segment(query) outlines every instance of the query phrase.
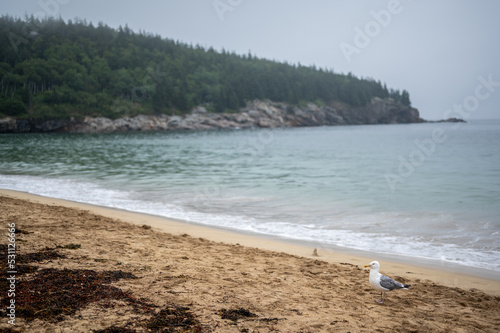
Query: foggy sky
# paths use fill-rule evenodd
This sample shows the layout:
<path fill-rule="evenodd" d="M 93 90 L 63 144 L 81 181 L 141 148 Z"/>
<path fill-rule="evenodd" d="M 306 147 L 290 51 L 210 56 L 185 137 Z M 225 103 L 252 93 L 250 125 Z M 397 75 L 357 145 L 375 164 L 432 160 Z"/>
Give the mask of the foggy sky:
<path fill-rule="evenodd" d="M 423 118 L 431 120 L 454 116 L 466 119 L 500 118 L 500 1 L 492 0 L 470 1 L 444 0 L 365 0 L 355 1 L 317 0 L 313 1 L 285 0 L 143 0 L 139 1 L 99 0 L 0 0 L 0 13 L 21 17 L 32 14 L 37 17 L 56 16 L 66 20 L 78 17 L 96 24 L 101 21 L 114 28 L 127 25 L 136 32 L 142 30 L 180 41 L 245 54 L 249 52 L 259 57 L 332 69 L 339 73 L 352 73 L 361 77 L 369 77 L 387 83 L 388 87 L 409 90 L 413 107 L 418 108 Z"/>

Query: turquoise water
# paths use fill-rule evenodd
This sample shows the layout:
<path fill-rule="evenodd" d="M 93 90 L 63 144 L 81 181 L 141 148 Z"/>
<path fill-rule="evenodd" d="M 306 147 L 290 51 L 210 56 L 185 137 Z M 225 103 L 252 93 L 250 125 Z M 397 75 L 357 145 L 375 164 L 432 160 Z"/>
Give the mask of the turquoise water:
<path fill-rule="evenodd" d="M 182 132 L 99 134 L 42 134 L 0 135 L 0 188 L 20 190 L 43 195 L 177 218 L 192 222 L 294 240 L 312 242 L 319 248 L 339 247 L 456 263 L 500 272 L 500 121 L 473 121 L 466 124 L 420 124 Z"/>

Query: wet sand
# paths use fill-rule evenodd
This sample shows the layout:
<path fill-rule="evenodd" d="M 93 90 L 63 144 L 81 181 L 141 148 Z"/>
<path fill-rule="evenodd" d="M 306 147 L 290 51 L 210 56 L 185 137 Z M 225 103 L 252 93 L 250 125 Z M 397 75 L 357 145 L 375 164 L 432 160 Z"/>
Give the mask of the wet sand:
<path fill-rule="evenodd" d="M 368 283 L 368 270 L 362 266 L 377 258 L 367 258 L 347 252 L 332 252 L 318 248 L 318 256 L 313 256 L 313 248 L 165 219 L 160 217 L 42 197 L 19 192 L 0 190 L 1 221 L 7 235 L 8 223 L 14 223 L 20 232 L 16 233 L 17 253 L 23 264 L 34 267 L 18 274 L 16 326 L 9 325 L 3 311 L 0 329 L 9 327 L 14 331 L 43 332 L 85 332 L 110 328 L 124 332 L 154 331 L 154 327 L 210 332 L 336 332 L 381 331 L 404 332 L 418 331 L 495 332 L 500 330 L 500 281 L 429 267 L 381 260 L 381 272 L 413 286 L 408 290 L 401 290 L 388 293 L 385 304 L 380 305 L 374 302 L 380 296 Z M 47 285 L 39 291 L 33 281 Z M 59 304 L 52 305 L 51 301 L 57 296 Z M 2 308 L 4 312 L 6 298 L 4 291 Z M 7 244 L 9 238 L 5 237 L 0 243 Z M 65 280 L 79 282 L 66 285 Z M 71 298 L 78 298 L 78 302 L 71 302 Z"/>

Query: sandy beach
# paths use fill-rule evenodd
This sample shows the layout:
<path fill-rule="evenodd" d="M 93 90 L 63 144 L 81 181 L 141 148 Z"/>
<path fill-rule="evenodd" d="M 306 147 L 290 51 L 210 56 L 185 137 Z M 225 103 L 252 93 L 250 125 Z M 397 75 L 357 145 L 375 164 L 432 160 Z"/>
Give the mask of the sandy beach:
<path fill-rule="evenodd" d="M 14 191 L 0 190 L 2 236 L 2 286 L 0 331 L 13 332 L 328 332 L 494 332 L 500 331 L 500 281 L 444 269 L 381 260 L 381 272 L 411 286 L 409 290 L 401 290 L 388 293 L 385 304 L 374 303 L 380 295 L 368 283 L 368 270 L 362 266 L 377 258 L 364 257 L 345 252 L 332 252 L 318 248 L 318 256 L 313 255 L 313 248 L 165 219 L 160 217 L 42 197 Z M 9 227 L 15 223 L 16 265 L 15 296 L 7 296 L 9 271 L 7 264 Z M 15 299 L 15 325 L 9 324 L 7 305 Z"/>

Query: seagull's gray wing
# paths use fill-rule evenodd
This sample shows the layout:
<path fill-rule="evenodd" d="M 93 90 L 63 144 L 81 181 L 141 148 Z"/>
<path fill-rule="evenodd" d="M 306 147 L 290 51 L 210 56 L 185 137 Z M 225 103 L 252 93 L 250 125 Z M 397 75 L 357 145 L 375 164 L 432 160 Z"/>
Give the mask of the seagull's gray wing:
<path fill-rule="evenodd" d="M 400 289 L 405 288 L 405 285 L 390 278 L 386 276 L 382 275 L 381 274 L 380 281 L 380 285 L 384 288 L 390 290 Z"/>

